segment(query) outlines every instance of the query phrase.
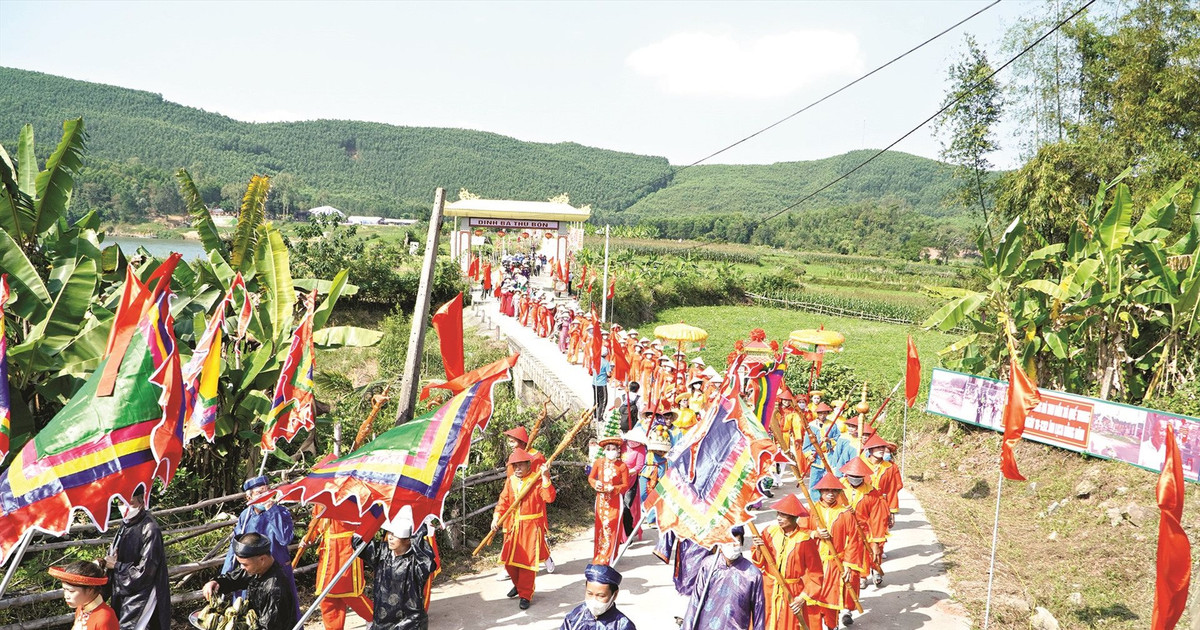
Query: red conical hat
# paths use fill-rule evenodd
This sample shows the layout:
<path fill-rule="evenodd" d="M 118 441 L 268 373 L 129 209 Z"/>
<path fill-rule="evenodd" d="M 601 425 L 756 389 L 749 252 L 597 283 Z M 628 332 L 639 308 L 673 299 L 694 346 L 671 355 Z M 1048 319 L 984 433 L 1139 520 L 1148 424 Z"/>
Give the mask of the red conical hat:
<path fill-rule="evenodd" d="M 803 517 L 808 516 L 809 512 L 795 494 L 790 494 L 771 505 L 771 509 L 795 517 Z"/>
<path fill-rule="evenodd" d="M 873 433 L 866 441 L 863 445 L 863 450 L 868 450 L 879 447 L 890 447 L 890 443 L 881 437 L 877 433 Z"/>
<path fill-rule="evenodd" d="M 876 432 L 874 428 L 869 421 L 864 420 L 861 424 L 860 429 L 860 435 L 864 437 L 870 435 L 874 435 Z"/>
<path fill-rule="evenodd" d="M 860 457 L 856 457 L 840 468 L 840 472 L 846 475 L 860 477 L 870 477 L 873 473 L 870 467 Z"/>
<path fill-rule="evenodd" d="M 822 478 L 813 488 L 815 490 L 831 490 L 844 491 L 844 487 L 839 478 L 832 474 L 825 474 Z"/>
<path fill-rule="evenodd" d="M 851 426 L 858 426 L 859 422 L 858 418 L 854 416 L 849 416 L 842 419 L 845 424 Z"/>
<path fill-rule="evenodd" d="M 514 464 L 522 462 L 531 462 L 533 457 L 524 449 L 519 447 L 514 449 L 507 461 L 508 464 Z"/>
<path fill-rule="evenodd" d="M 822 401 L 822 402 L 818 404 L 815 410 L 816 413 L 828 413 L 833 411 L 833 408 L 828 405 Z"/>
<path fill-rule="evenodd" d="M 523 426 L 518 426 L 505 432 L 503 434 L 512 437 L 524 444 L 528 444 L 528 434 L 526 430 Z"/>

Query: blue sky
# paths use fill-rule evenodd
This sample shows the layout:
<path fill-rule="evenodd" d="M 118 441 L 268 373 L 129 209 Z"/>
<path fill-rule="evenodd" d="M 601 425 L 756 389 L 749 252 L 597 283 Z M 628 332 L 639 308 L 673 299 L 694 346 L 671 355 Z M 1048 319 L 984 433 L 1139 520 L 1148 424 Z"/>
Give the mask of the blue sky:
<path fill-rule="evenodd" d="M 61 3 L 0 0 L 0 64 L 161 93 L 166 99 L 245 120 L 358 119 L 404 125 L 473 128 L 545 143 L 563 141 L 667 157 L 676 165 L 691 162 L 786 115 L 988 4 L 984 1 L 800 2 L 555 3 L 211 2 Z M 1003 30 L 1025 12 L 1042 12 L 1044 3 L 1006 0 L 954 32 L 833 99 L 711 161 L 715 163 L 765 163 L 811 159 L 885 145 L 937 110 L 945 92 L 945 69 L 961 52 L 963 32 L 973 32 L 998 66 Z M 935 158 L 940 144 L 924 129 L 896 149 Z M 1005 149 L 991 157 L 1000 167 L 1015 165 L 1015 142 L 1002 133 Z"/>

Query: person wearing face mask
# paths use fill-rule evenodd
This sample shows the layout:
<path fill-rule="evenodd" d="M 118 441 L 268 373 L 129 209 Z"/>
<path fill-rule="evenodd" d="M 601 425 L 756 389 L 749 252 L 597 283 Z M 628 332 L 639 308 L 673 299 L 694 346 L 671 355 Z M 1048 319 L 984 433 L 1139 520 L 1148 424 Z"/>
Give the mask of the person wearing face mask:
<path fill-rule="evenodd" d="M 619 419 L 614 412 L 605 428 L 605 434 L 598 440 L 603 454 L 593 462 L 589 476 L 589 484 L 595 491 L 594 546 L 593 565 L 610 565 L 615 558 L 619 548 L 623 506 L 623 496 L 632 484 L 628 467 L 620 457 L 623 440 L 618 427 Z"/>
<path fill-rule="evenodd" d="M 70 563 L 64 566 L 52 566 L 48 571 L 51 577 L 61 581 L 64 599 L 75 611 L 75 617 L 71 630 L 119 630 L 119 624 L 115 611 L 103 601 L 101 590 L 108 580 L 103 569 L 95 562 L 81 560 Z"/>
<path fill-rule="evenodd" d="M 104 559 L 104 565 L 110 572 L 112 590 L 111 604 L 118 617 L 122 630 L 170 630 L 171 609 L 165 549 L 160 528 L 152 514 L 145 507 L 145 489 L 140 485 L 134 490 L 129 502 L 120 506 L 122 521 L 108 554 Z"/>
<path fill-rule="evenodd" d="M 383 525 L 384 539 L 373 541 L 363 554 L 367 565 L 373 568 L 372 592 L 374 600 L 374 617 L 373 630 L 428 630 L 428 606 L 431 581 L 438 569 L 437 556 L 431 542 L 432 536 L 426 535 L 428 525 L 423 525 L 415 533 L 411 513 L 406 506 L 395 518 L 389 520 Z"/>
<path fill-rule="evenodd" d="M 630 478 L 630 486 L 624 495 L 623 499 L 621 543 L 632 536 L 636 527 L 639 541 L 642 536 L 640 525 L 642 518 L 642 504 L 639 485 L 640 474 L 646 464 L 647 454 L 646 444 L 648 440 L 644 430 L 640 427 L 636 427 L 624 433 L 625 448 L 622 458 L 628 469 Z"/>
<path fill-rule="evenodd" d="M 218 594 L 229 594 L 240 591 L 246 591 L 249 610 L 254 610 L 258 616 L 258 626 L 253 630 L 290 630 L 299 618 L 298 605 L 293 588 L 289 588 L 290 577 L 284 573 L 283 568 L 272 556 L 272 542 L 266 537 L 257 533 L 245 533 L 234 538 L 233 547 L 238 567 L 231 571 L 223 573 L 203 586 L 203 596 L 209 601 Z"/>
<path fill-rule="evenodd" d="M 851 415 L 845 419 L 846 432 L 840 435 L 831 453 L 827 453 L 833 473 L 840 476 L 839 469 L 851 460 L 859 457 L 862 445 L 859 431 L 860 419 Z"/>
<path fill-rule="evenodd" d="M 776 521 L 764 529 L 760 538 L 753 538 L 754 547 L 751 559 L 762 571 L 767 598 L 766 615 L 766 627 L 771 630 L 799 630 L 801 617 L 810 629 L 820 630 L 820 614 L 803 599 L 803 593 L 815 593 L 821 582 L 822 567 L 816 543 L 810 536 L 808 516 L 809 512 L 795 495 L 788 495 L 770 506 L 776 513 Z M 768 556 L 772 559 L 784 583 L 775 580 L 767 568 Z"/>
<path fill-rule="evenodd" d="M 889 513 L 885 498 L 871 483 L 871 468 L 860 458 L 855 458 L 840 469 L 846 484 L 845 497 L 858 522 L 860 531 L 864 539 L 864 556 L 860 564 L 871 569 L 859 585 L 860 590 L 869 578 L 878 586 L 882 585 L 883 577 L 881 569 L 882 557 L 882 547 L 888 536 Z"/>
<path fill-rule="evenodd" d="M 741 554 L 744 533 L 739 525 L 732 530 L 736 542 L 723 543 L 719 547 L 719 552 L 703 563 L 697 576 L 692 595 L 681 625 L 682 630 L 763 630 L 765 626 L 765 602 L 762 572 Z"/>
<path fill-rule="evenodd" d="M 888 461 L 886 457 L 892 445 L 877 434 L 872 434 L 863 445 L 864 451 L 862 458 L 872 471 L 871 482 L 883 495 L 888 506 L 889 516 L 888 523 L 889 527 L 894 527 L 896 515 L 899 511 L 899 493 L 903 486 L 903 482 L 897 466 L 892 461 Z"/>
<path fill-rule="evenodd" d="M 852 588 L 857 587 L 859 578 L 866 570 L 862 563 L 864 555 L 864 541 L 855 519 L 854 513 L 846 506 L 844 498 L 844 486 L 839 478 L 831 474 L 823 476 L 815 489 L 820 495 L 819 503 L 810 507 L 811 514 L 810 525 L 813 529 L 812 536 L 818 540 L 818 549 L 822 563 L 823 573 L 819 589 L 814 593 L 804 595 L 805 601 L 811 606 L 819 607 L 822 623 L 829 628 L 838 628 L 838 612 L 842 611 L 842 624 L 849 625 L 853 622 L 850 611 L 855 608 L 855 592 Z"/>
<path fill-rule="evenodd" d="M 808 424 L 809 431 L 819 440 L 821 447 L 829 457 L 833 450 L 833 446 L 839 440 L 840 435 L 835 422 L 828 418 L 833 409 L 823 402 L 818 402 L 814 408 L 817 417 Z M 810 489 L 815 490 L 816 486 L 827 472 L 823 461 L 817 454 L 811 438 L 802 428 L 803 436 L 801 447 L 802 452 L 809 467 L 809 479 Z"/>
<path fill-rule="evenodd" d="M 508 462 L 513 465 L 513 473 L 506 480 L 495 509 L 491 525 L 493 532 L 504 527 L 504 540 L 500 558 L 514 587 L 508 593 L 509 598 L 519 597 L 519 609 L 524 610 L 529 608 L 533 596 L 536 573 L 543 560 L 549 556 L 546 543 L 545 514 L 547 505 L 556 499 L 556 491 L 544 467 L 534 471 L 530 456 L 523 448 L 516 448 L 510 456 Z M 501 519 L 531 483 L 532 488 L 525 492 L 521 501 L 503 523 Z"/>
<path fill-rule="evenodd" d="M 268 477 L 260 475 L 247 480 L 243 486 L 247 499 L 248 505 L 241 513 L 233 531 L 233 537 L 247 533 L 257 533 L 266 538 L 271 544 L 271 554 L 286 577 L 289 584 L 293 602 L 299 601 L 293 575 L 288 547 L 291 543 L 294 533 L 294 527 L 292 515 L 288 509 L 271 500 L 261 500 L 271 492 Z M 231 544 L 222 567 L 222 573 L 232 572 L 237 566 L 235 548 L 237 544 Z"/>
<path fill-rule="evenodd" d="M 585 600 L 568 613 L 559 630 L 636 630 L 635 624 L 614 605 L 622 577 L 618 571 L 606 565 L 590 564 L 585 567 Z"/>
<path fill-rule="evenodd" d="M 524 450 L 531 458 L 531 466 L 534 471 L 543 467 L 546 461 L 545 456 L 539 451 L 530 447 L 528 431 L 522 426 L 517 426 L 504 433 L 510 454 L 519 448 Z M 554 562 L 548 550 L 545 559 L 545 566 L 548 573 L 552 573 L 556 570 Z M 543 513 L 542 522 L 543 533 L 549 531 L 548 516 Z M 510 462 L 506 467 L 506 474 L 511 477 L 514 471 L 513 466 Z M 509 579 L 505 573 L 501 572 L 497 579 L 501 581 Z M 545 543 L 547 550 L 549 549 L 549 543 L 547 539 Z"/>

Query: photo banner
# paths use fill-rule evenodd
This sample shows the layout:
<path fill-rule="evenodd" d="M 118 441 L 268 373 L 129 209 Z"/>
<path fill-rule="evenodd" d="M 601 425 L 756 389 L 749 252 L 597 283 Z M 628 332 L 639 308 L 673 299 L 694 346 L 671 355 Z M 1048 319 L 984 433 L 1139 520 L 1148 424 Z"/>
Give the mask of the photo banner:
<path fill-rule="evenodd" d="M 1168 425 L 1174 427 L 1182 458 L 1185 480 L 1200 483 L 1200 419 L 1192 417 L 1039 388 L 1041 401 L 1026 419 L 1024 438 L 1050 445 L 1107 459 L 1114 459 L 1160 473 L 1165 457 L 1165 433 Z M 938 368 L 933 369 L 926 412 L 1002 432 L 1002 417 L 1007 394 L 1007 382 Z"/>

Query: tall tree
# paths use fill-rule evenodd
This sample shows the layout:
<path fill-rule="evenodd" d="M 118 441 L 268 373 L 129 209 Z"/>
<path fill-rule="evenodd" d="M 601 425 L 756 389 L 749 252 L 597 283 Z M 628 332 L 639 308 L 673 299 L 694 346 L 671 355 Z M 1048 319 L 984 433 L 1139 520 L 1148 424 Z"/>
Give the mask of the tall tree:
<path fill-rule="evenodd" d="M 941 157 L 957 167 L 955 177 L 960 183 L 954 199 L 969 207 L 977 203 L 981 210 L 985 227 L 991 241 L 991 232 L 987 204 L 993 184 L 985 179 L 992 165 L 987 156 L 999 148 L 995 139 L 994 128 L 1002 115 L 1003 103 L 1000 84 L 992 75 L 993 70 L 984 51 L 979 47 L 974 37 L 968 34 L 965 39 L 966 49 L 962 59 L 951 66 L 948 71 L 950 87 L 942 104 L 950 107 L 937 122 L 938 133 L 943 137 Z"/>

